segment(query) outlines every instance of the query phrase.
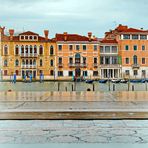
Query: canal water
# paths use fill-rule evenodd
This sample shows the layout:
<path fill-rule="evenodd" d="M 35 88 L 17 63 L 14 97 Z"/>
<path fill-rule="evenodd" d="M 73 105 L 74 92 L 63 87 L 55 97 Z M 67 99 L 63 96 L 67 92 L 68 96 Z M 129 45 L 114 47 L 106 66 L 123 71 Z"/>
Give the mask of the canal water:
<path fill-rule="evenodd" d="M 116 91 L 128 91 L 128 84 L 116 84 L 110 83 L 110 88 L 108 83 L 104 84 L 100 84 L 99 82 L 95 82 L 92 84 L 88 84 L 84 82 L 48 82 L 41 83 L 37 82 L 29 83 L 18 82 L 15 84 L 13 84 L 9 82 L 0 82 L 0 91 L 73 91 L 87 91 L 89 88 L 91 92 L 92 91 L 100 91 L 104 92 L 113 91 L 113 89 Z M 148 88 L 148 84 L 142 83 L 130 83 L 129 90 L 132 91 L 146 91 Z"/>

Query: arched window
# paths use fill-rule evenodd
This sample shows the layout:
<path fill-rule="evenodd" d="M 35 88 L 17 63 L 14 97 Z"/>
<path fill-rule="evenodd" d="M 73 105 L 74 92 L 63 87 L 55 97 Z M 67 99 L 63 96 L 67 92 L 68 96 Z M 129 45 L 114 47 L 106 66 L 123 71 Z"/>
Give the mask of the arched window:
<path fill-rule="evenodd" d="M 34 53 L 37 53 L 37 46 L 35 44 L 34 49 Z"/>
<path fill-rule="evenodd" d="M 33 63 L 33 65 L 36 65 L 36 60 L 34 58 Z"/>
<path fill-rule="evenodd" d="M 6 44 L 4 47 L 4 55 L 8 55 L 8 46 Z"/>
<path fill-rule="evenodd" d="M 135 54 L 133 57 L 133 63 L 135 64 L 139 63 L 137 61 L 137 56 Z"/>
<path fill-rule="evenodd" d="M 39 50 L 39 54 L 42 55 L 43 53 L 43 47 L 44 46 L 40 45 Z"/>
<path fill-rule="evenodd" d="M 26 65 L 28 65 L 29 61 L 28 63 L 28 58 L 26 61 Z"/>
<path fill-rule="evenodd" d="M 50 75 L 53 76 L 54 75 L 54 71 L 52 70 L 50 70 Z"/>
<path fill-rule="evenodd" d="M 54 66 L 53 61 L 52 59 L 50 62 L 50 66 Z"/>
<path fill-rule="evenodd" d="M 75 63 L 80 63 L 81 61 L 81 56 L 78 52 L 75 56 Z"/>
<path fill-rule="evenodd" d="M 43 63 L 41 58 L 40 61 L 40 66 L 43 66 Z"/>
<path fill-rule="evenodd" d="M 18 55 L 19 53 L 19 46 L 17 44 L 15 47 L 15 55 Z"/>
<path fill-rule="evenodd" d="M 30 65 L 34 64 L 33 63 L 31 58 L 30 61 Z"/>
<path fill-rule="evenodd" d="M 6 60 L 4 60 L 4 66 L 8 66 L 8 61 Z"/>
<path fill-rule="evenodd" d="M 22 44 L 21 49 L 21 53 L 24 53 L 24 46 Z"/>
<path fill-rule="evenodd" d="M 28 45 L 26 45 L 25 48 L 25 53 L 28 54 Z"/>
<path fill-rule="evenodd" d="M 15 61 L 15 66 L 19 66 L 19 60 L 17 58 Z"/>
<path fill-rule="evenodd" d="M 22 63 L 24 66 L 25 64 L 25 60 L 23 58 Z"/>
<path fill-rule="evenodd" d="M 30 51 L 31 55 L 33 53 L 33 49 L 31 44 L 30 46 Z"/>
<path fill-rule="evenodd" d="M 54 48 L 51 44 L 50 49 L 50 55 L 53 55 L 54 53 Z"/>

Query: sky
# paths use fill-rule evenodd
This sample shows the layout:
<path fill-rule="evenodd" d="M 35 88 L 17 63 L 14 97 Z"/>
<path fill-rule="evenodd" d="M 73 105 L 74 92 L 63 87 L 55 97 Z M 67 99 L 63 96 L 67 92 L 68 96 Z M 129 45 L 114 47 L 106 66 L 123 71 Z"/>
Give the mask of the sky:
<path fill-rule="evenodd" d="M 92 32 L 95 36 L 99 37 L 103 37 L 105 32 L 116 27 L 119 24 L 127 25 L 130 27 L 141 28 L 148 29 L 148 0 L 0 0 L 0 26 L 5 26 L 7 31 L 12 28 L 15 29 L 15 32 L 32 31 L 39 33 L 41 35 L 43 35 L 43 30 L 48 29 L 50 33 L 50 38 L 54 37 L 55 33 L 64 33 L 62 32 L 75 33 L 85 35 L 89 32 Z"/>

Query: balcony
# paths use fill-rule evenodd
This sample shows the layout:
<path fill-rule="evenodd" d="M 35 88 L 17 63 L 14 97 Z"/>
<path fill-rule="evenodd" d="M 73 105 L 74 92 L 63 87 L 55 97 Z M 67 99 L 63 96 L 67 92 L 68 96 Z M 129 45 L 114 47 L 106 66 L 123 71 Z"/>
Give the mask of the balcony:
<path fill-rule="evenodd" d="M 75 67 L 73 68 L 78 67 L 84 68 L 88 66 L 87 65 L 86 63 L 69 63 L 69 67 Z"/>
<path fill-rule="evenodd" d="M 93 67 L 96 68 L 98 67 L 98 63 L 93 63 Z"/>
<path fill-rule="evenodd" d="M 21 68 L 24 69 L 33 69 L 37 68 L 37 65 L 21 65 Z"/>
<path fill-rule="evenodd" d="M 63 67 L 63 63 L 58 63 L 58 67 L 61 68 Z"/>
<path fill-rule="evenodd" d="M 37 53 L 33 53 L 27 54 L 28 53 L 24 54 L 26 53 L 21 53 L 21 55 L 20 56 L 24 58 L 25 57 L 37 57 L 38 56 Z"/>
<path fill-rule="evenodd" d="M 102 64 L 101 63 L 100 68 L 121 68 L 121 65 L 117 64 Z"/>
<path fill-rule="evenodd" d="M 140 67 L 140 65 L 138 64 L 133 64 L 132 67 L 134 69 L 139 69 Z"/>

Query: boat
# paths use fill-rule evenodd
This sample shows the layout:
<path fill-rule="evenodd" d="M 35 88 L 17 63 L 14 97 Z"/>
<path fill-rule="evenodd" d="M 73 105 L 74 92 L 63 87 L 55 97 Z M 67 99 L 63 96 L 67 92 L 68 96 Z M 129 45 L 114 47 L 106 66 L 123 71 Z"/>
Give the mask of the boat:
<path fill-rule="evenodd" d="M 120 83 L 121 80 L 117 79 L 115 80 L 111 80 L 112 83 Z"/>
<path fill-rule="evenodd" d="M 132 83 L 141 83 L 141 79 L 134 79 L 129 81 Z"/>
<path fill-rule="evenodd" d="M 129 81 L 124 79 L 123 79 L 119 82 L 122 83 L 127 83 Z"/>
<path fill-rule="evenodd" d="M 106 80 L 99 80 L 99 83 L 106 83 L 108 81 Z"/>
<path fill-rule="evenodd" d="M 91 84 L 95 81 L 93 80 L 86 80 L 85 82 L 89 84 Z"/>
<path fill-rule="evenodd" d="M 141 83 L 145 83 L 148 82 L 148 79 L 143 79 L 142 78 Z"/>

